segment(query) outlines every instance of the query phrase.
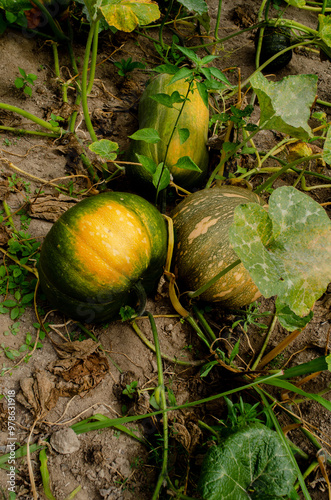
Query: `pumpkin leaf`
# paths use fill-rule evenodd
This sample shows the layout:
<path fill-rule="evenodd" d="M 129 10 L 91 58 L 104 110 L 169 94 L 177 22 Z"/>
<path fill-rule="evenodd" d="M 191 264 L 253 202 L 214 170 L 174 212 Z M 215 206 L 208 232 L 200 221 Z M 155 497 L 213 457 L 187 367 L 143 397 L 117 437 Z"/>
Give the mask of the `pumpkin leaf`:
<path fill-rule="evenodd" d="M 158 191 L 160 191 L 164 189 L 169 185 L 170 181 L 170 173 L 168 169 L 168 168 L 163 166 L 163 163 L 160 163 L 157 167 L 152 180 L 153 184 Z"/>
<path fill-rule="evenodd" d="M 322 155 L 323 159 L 327 164 L 331 165 L 331 131 L 330 127 L 328 127 L 327 132 L 324 143 L 323 151 Z"/>
<path fill-rule="evenodd" d="M 184 101 L 184 99 L 183 99 L 178 91 L 174 91 L 171 95 L 164 93 L 159 93 L 155 95 L 150 96 L 150 98 L 154 100 L 167 107 L 171 108 L 175 107 L 172 105 L 175 103 L 180 103 Z"/>
<path fill-rule="evenodd" d="M 152 174 L 153 174 L 156 172 L 157 166 L 155 162 L 150 158 L 144 155 L 140 155 L 137 153 L 138 160 L 143 166 L 146 170 Z"/>
<path fill-rule="evenodd" d="M 218 500 L 222 498 L 228 500 L 267 499 L 274 500 L 288 496 L 292 489 L 296 476 L 295 469 L 285 447 L 276 431 L 271 430 L 262 424 L 254 424 L 238 431 L 228 437 L 219 445 L 211 447 L 204 459 L 199 484 L 199 489 L 204 500 Z"/>
<path fill-rule="evenodd" d="M 315 99 L 317 92 L 317 75 L 290 75 L 277 82 L 270 82 L 259 72 L 251 78 L 251 83 L 254 90 L 258 97 L 261 110 L 260 122 L 262 129 L 273 130 L 284 133 L 297 138 L 307 140 L 313 135 L 307 122 L 310 116 L 310 109 Z"/>
<path fill-rule="evenodd" d="M 195 171 L 202 172 L 201 170 L 189 156 L 184 156 L 180 158 L 179 159 L 176 165 L 177 168 L 181 168 L 183 169 Z"/>
<path fill-rule="evenodd" d="M 307 315 L 303 317 L 298 316 L 286 305 L 280 302 L 277 297 L 276 304 L 276 312 L 278 320 L 282 327 L 291 332 L 297 330 L 301 330 L 310 322 L 313 317 L 313 310 Z"/>
<path fill-rule="evenodd" d="M 25 10 L 28 10 L 32 8 L 32 6 L 29 0 L 0 0 L 0 8 L 1 8 L 5 11 L 10 13 L 17 14 Z"/>
<path fill-rule="evenodd" d="M 89 149 L 93 152 L 105 159 L 112 161 L 116 159 L 117 157 L 117 152 L 119 148 L 119 144 L 106 139 L 102 139 L 94 142 L 89 145 Z"/>
<path fill-rule="evenodd" d="M 288 4 L 295 7 L 300 8 L 304 7 L 306 5 L 306 1 L 304 0 L 285 0 Z"/>
<path fill-rule="evenodd" d="M 307 195 L 298 191 L 292 187 L 281 187 L 272 192 L 269 201 L 269 213 L 257 204 L 248 204 L 238 206 L 235 211 L 234 222 L 229 231 L 230 243 L 262 294 L 267 298 L 275 295 L 297 315 L 303 317 L 310 313 L 315 301 L 322 295 L 331 279 L 331 222 L 323 208 Z"/>
<path fill-rule="evenodd" d="M 185 7 L 188 11 L 192 11 L 196 13 L 201 15 L 202 14 L 208 12 L 208 7 L 205 1 L 203 0 L 178 0 L 178 4 L 179 3 Z"/>
<path fill-rule="evenodd" d="M 179 136 L 181 145 L 184 144 L 189 137 L 190 136 L 190 132 L 189 129 L 185 128 L 182 128 L 178 129 Z"/>
<path fill-rule="evenodd" d="M 327 16 L 320 14 L 318 16 L 318 32 L 320 37 L 325 44 L 329 47 L 331 47 L 331 21 L 330 16 Z"/>
<path fill-rule="evenodd" d="M 157 3 L 151 0 L 104 0 L 100 9 L 106 20 L 109 25 L 113 26 L 119 30 L 126 32 L 131 32 L 139 25 L 145 25 L 154 21 L 160 17 L 160 12 Z"/>
<path fill-rule="evenodd" d="M 141 140 L 146 142 L 147 143 L 156 143 L 160 141 L 161 141 L 161 139 L 156 129 L 150 128 L 142 128 L 144 129 L 140 129 L 130 136 L 127 136 L 130 138 L 134 140 Z"/>

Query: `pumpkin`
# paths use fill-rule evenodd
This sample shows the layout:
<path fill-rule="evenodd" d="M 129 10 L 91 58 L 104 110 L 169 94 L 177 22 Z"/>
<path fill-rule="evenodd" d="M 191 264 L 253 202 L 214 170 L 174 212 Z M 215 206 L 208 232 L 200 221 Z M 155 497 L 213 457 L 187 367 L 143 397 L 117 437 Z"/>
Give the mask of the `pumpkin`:
<path fill-rule="evenodd" d="M 278 26 L 267 26 L 264 30 L 260 56 L 260 64 L 262 64 L 282 50 L 291 46 L 291 33 L 290 28 Z M 270 71 L 278 71 L 287 65 L 292 60 L 292 49 L 277 57 L 277 58 L 266 66 L 265 70 Z M 258 30 L 256 40 L 256 46 L 259 36 L 259 32 Z"/>
<path fill-rule="evenodd" d="M 181 290 L 194 291 L 206 284 L 221 271 L 239 259 L 229 243 L 229 228 L 233 221 L 235 208 L 240 204 L 253 202 L 263 205 L 264 203 L 256 194 L 244 188 L 231 186 L 226 186 L 198 191 L 188 196 L 177 206 L 172 214 L 176 240 L 175 248 L 174 271 Z M 239 264 L 200 295 L 201 300 L 212 302 L 222 302 L 226 307 L 239 308 L 254 301 L 259 297 L 260 293 L 243 264 Z"/>
<path fill-rule="evenodd" d="M 179 119 L 178 126 L 174 133 L 169 146 L 165 162 L 171 173 L 175 182 L 184 188 L 189 189 L 200 184 L 206 176 L 208 165 L 208 153 L 206 145 L 208 134 L 209 112 L 200 95 L 194 83 L 193 91 L 189 95 Z M 185 96 L 189 85 L 184 79 L 168 85 L 174 75 L 160 74 L 152 80 L 143 93 L 139 103 L 138 117 L 140 129 L 151 128 L 156 129 L 162 140 L 154 144 L 143 141 L 132 141 L 129 151 L 128 159 L 133 162 L 139 162 L 137 154 L 146 156 L 152 159 L 157 165 L 164 161 L 167 147 L 181 104 L 174 104 L 175 108 L 170 108 L 154 100 L 150 97 L 162 92 L 169 95 L 176 91 Z M 151 186 L 153 176 L 143 168 L 135 165 L 127 165 L 126 172 L 133 180 Z M 178 160 L 184 156 L 188 156 L 197 164 L 201 171 L 194 171 L 176 167 Z M 178 129 L 188 129 L 190 134 L 187 140 L 181 144 Z"/>
<path fill-rule="evenodd" d="M 47 234 L 42 246 L 38 269 L 41 287 L 50 303 L 56 308 L 73 318 L 88 322 L 95 321 L 99 322 L 113 318 L 119 311 L 121 306 L 132 303 L 136 296 L 133 292 L 139 282 L 148 294 L 153 290 L 163 271 L 167 249 L 167 232 L 164 219 L 157 209 L 146 200 L 135 194 L 108 192 L 84 199 L 62 215 Z"/>

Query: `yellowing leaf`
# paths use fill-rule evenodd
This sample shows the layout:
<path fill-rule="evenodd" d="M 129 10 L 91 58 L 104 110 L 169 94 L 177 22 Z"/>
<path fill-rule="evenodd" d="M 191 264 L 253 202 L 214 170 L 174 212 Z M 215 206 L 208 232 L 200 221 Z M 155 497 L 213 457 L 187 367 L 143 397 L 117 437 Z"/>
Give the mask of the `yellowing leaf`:
<path fill-rule="evenodd" d="M 312 150 L 307 143 L 303 142 L 298 142 L 298 143 L 291 147 L 290 150 L 289 154 L 287 156 L 287 161 L 290 162 L 297 160 L 297 159 L 306 157 L 312 155 Z"/>
<path fill-rule="evenodd" d="M 138 25 L 145 25 L 154 21 L 160 17 L 160 12 L 157 3 L 151 0 L 112 0 L 100 8 L 108 24 L 122 31 L 129 32 L 133 31 Z"/>

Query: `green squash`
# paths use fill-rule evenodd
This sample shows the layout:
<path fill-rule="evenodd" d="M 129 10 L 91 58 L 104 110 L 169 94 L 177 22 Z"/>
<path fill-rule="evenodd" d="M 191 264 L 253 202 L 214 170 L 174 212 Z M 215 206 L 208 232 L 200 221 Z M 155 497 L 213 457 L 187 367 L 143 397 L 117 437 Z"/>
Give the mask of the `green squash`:
<path fill-rule="evenodd" d="M 98 322 L 112 319 L 123 305 L 134 302 L 136 297 L 134 292 L 137 282 L 141 284 L 147 293 L 153 290 L 163 271 L 167 249 L 167 232 L 164 219 L 157 209 L 143 198 L 134 194 L 109 192 L 86 198 L 63 214 L 53 226 L 47 235 L 42 246 L 38 269 L 41 286 L 51 305 L 73 318 L 86 322 Z"/>
<path fill-rule="evenodd" d="M 260 64 L 262 64 L 282 50 L 292 45 L 290 28 L 278 26 L 267 26 L 264 30 L 260 58 Z M 268 64 L 264 70 L 269 72 L 278 71 L 288 65 L 292 58 L 292 50 L 289 50 L 275 59 L 275 60 Z M 256 37 L 256 46 L 259 36 L 259 30 Z"/>
<path fill-rule="evenodd" d="M 264 201 L 251 191 L 239 187 L 226 186 L 219 188 L 207 189 L 196 192 L 188 196 L 177 206 L 172 214 L 176 238 L 174 263 L 175 267 L 175 273 L 181 292 L 188 291 L 195 291 L 207 283 L 222 270 L 238 259 L 229 242 L 229 228 L 233 221 L 235 208 L 240 204 L 253 202 L 264 205 Z M 258 289 L 251 279 L 249 274 L 242 264 L 239 264 L 199 296 L 203 301 L 214 302 L 220 302 L 228 307 L 239 308 L 254 301 L 261 295 Z"/>
<path fill-rule="evenodd" d="M 175 183 L 186 189 L 190 189 L 201 184 L 206 177 L 208 166 L 208 153 L 206 145 L 208 136 L 209 112 L 195 85 L 189 99 L 185 104 L 179 120 L 177 128 L 170 143 L 166 159 L 166 164 L 172 175 Z M 174 75 L 160 74 L 152 80 L 145 90 L 140 100 L 138 115 L 140 129 L 151 128 L 156 129 L 162 139 L 157 144 L 150 144 L 143 141 L 132 141 L 128 155 L 129 161 L 138 162 L 137 154 L 146 156 L 152 159 L 157 165 L 164 161 L 167 147 L 181 104 L 174 104 L 175 108 L 169 108 L 151 98 L 151 96 L 161 93 L 170 95 L 176 91 L 185 96 L 188 89 L 188 83 L 184 80 L 180 80 L 170 85 L 168 84 Z M 126 165 L 126 172 L 133 180 L 150 188 L 152 184 L 152 175 L 143 168 L 135 165 Z M 200 168 L 201 172 L 188 170 L 176 167 L 178 160 L 184 156 L 189 156 Z M 181 145 L 178 129 L 187 128 L 190 133 L 189 138 Z"/>

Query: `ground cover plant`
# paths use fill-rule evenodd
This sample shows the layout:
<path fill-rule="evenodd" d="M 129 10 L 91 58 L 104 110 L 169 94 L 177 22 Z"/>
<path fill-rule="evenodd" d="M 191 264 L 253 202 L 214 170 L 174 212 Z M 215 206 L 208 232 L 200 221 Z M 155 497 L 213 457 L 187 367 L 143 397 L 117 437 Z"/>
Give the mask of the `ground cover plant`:
<path fill-rule="evenodd" d="M 58 106 L 51 97 L 49 111 L 41 115 L 36 90 L 41 96 L 50 83 L 40 84 L 35 69 L 16 64 L 13 84 L 20 106 L 9 97 L 0 102 L 3 163 L 1 230 L 1 320 L 8 319 L 0 344 L 3 353 L 1 415 L 3 443 L 0 471 L 9 482 L 2 492 L 4 498 L 109 498 L 330 498 L 329 470 L 330 437 L 327 433 L 330 414 L 330 327 L 329 300 L 331 275 L 330 170 L 331 134 L 328 119 L 328 100 L 319 96 L 319 71 L 269 75 L 270 71 L 286 70 L 297 50 L 329 60 L 331 44 L 328 2 L 262 1 L 255 19 L 221 38 L 222 19 L 229 10 L 220 0 L 211 6 L 202 0 L 163 2 L 141 1 L 13 2 L 0 0 L 0 27 L 3 37 L 10 33 L 40 41 L 40 54 L 52 55 L 53 88 Z M 48 147 L 66 157 L 65 168 L 54 175 L 16 165 L 14 148 L 27 139 L 36 147 Z M 225 43 L 254 33 L 254 58 L 250 73 L 242 77 L 239 64 L 226 65 L 222 59 Z M 117 99 L 98 76 L 109 57 L 121 96 Z M 116 114 L 131 113 L 140 100 L 139 121 L 123 125 L 119 136 L 115 127 L 107 128 Z M 77 233 L 78 247 L 73 244 L 76 229 L 82 230 L 75 214 L 84 216 L 90 240 Z M 321 345 L 304 340 L 299 350 L 294 344 L 315 328 Z M 127 294 L 131 288 L 148 288 L 149 301 Z M 127 40 L 141 52 L 123 53 L 116 40 Z M 40 217 L 55 225 L 38 236 Z M 71 434 L 58 443 L 56 430 L 63 425 Z M 115 206 L 101 206 L 96 218 L 93 208 L 109 197 Z M 270 40 L 270 27 L 283 36 L 285 28 L 286 40 Z M 135 80 L 151 84 L 137 91 Z M 76 396 L 81 413 L 69 405 Z M 124 277 L 124 262 L 134 266 Z M 307 11 L 312 14 L 308 24 L 302 22 Z M 57 227 L 68 236 L 54 237 Z M 102 101 L 95 92 L 99 85 L 104 95 Z M 115 213 L 105 227 L 108 211 Z M 87 325 L 85 312 L 94 312 Z M 70 479 L 64 487 L 61 474 Z M 261 147 L 260 137 L 270 138 Z M 29 332 L 24 328 L 30 313 Z M 157 290 L 154 282 L 163 274 Z M 135 241 L 138 255 L 131 253 Z"/>

